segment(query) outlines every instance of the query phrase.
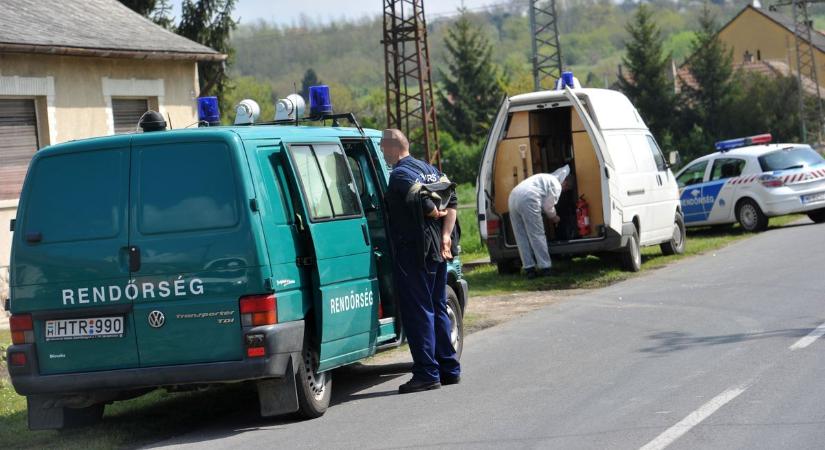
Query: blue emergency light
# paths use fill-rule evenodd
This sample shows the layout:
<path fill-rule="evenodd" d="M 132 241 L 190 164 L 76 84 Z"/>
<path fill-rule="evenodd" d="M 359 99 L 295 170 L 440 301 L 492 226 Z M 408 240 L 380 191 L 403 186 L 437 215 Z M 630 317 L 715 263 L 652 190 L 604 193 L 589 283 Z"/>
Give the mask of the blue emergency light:
<path fill-rule="evenodd" d="M 715 143 L 716 151 L 725 152 L 737 148 L 758 144 L 766 144 L 772 142 L 772 135 L 769 133 L 749 137 L 745 137 L 721 141 Z"/>
<path fill-rule="evenodd" d="M 197 99 L 198 107 L 198 116 L 199 122 L 205 122 L 212 126 L 216 126 L 220 124 L 220 114 L 218 100 L 214 95 L 209 97 L 200 97 Z"/>
<path fill-rule="evenodd" d="M 563 71 L 561 77 L 556 80 L 555 86 L 554 86 L 556 90 L 563 90 L 566 85 L 572 89 L 576 89 L 574 75 L 572 71 Z"/>
<path fill-rule="evenodd" d="M 327 85 L 309 86 L 309 97 L 310 115 L 313 117 L 318 117 L 333 113 L 332 103 L 330 96 L 329 88 Z"/>

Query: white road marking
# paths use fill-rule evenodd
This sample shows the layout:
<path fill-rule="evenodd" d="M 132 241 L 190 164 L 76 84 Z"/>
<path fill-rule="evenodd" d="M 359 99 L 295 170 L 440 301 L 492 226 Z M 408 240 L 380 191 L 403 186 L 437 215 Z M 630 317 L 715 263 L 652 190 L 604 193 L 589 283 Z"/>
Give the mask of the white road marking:
<path fill-rule="evenodd" d="M 665 431 L 653 440 L 639 450 L 660 450 L 665 448 L 682 436 L 694 427 L 710 416 L 720 408 L 744 392 L 748 386 L 743 386 L 729 389 L 712 399 L 690 414 L 682 420 Z"/>
<path fill-rule="evenodd" d="M 819 338 L 825 335 L 825 323 L 823 323 L 806 336 L 802 338 L 788 348 L 791 350 L 795 350 L 802 349 L 812 344 Z"/>

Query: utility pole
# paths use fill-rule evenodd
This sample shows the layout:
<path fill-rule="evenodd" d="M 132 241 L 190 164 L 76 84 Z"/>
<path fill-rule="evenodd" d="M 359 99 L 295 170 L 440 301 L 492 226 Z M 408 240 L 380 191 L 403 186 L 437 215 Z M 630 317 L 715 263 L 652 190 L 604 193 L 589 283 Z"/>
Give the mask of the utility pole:
<path fill-rule="evenodd" d="M 551 88 L 556 80 L 560 77 L 562 72 L 561 49 L 559 42 L 556 8 L 556 0 L 549 0 L 542 2 L 544 6 L 539 6 L 539 0 L 530 0 L 530 26 L 532 38 L 532 58 L 534 85 L 536 91 Z"/>
<path fill-rule="evenodd" d="M 416 146 L 412 149 L 422 149 L 427 161 L 440 167 L 440 153 L 436 113 L 431 76 L 431 69 L 423 0 L 383 0 L 384 9 L 383 22 L 383 39 L 385 64 L 387 127 L 401 129 Z"/>
<path fill-rule="evenodd" d="M 811 45 L 812 39 L 811 23 L 808 11 L 808 4 L 821 3 L 825 0 L 790 0 L 776 3 L 769 8 L 773 10 L 780 6 L 791 6 L 794 25 L 795 45 L 797 68 L 797 78 L 799 93 L 799 113 L 801 128 L 801 137 L 803 142 L 811 142 L 811 138 L 817 143 L 822 142 L 823 120 L 823 109 L 813 46 Z M 815 91 L 815 104 L 810 107 L 804 103 L 805 92 L 804 85 L 806 77 L 813 83 Z M 812 129 L 807 128 L 809 123 Z"/>

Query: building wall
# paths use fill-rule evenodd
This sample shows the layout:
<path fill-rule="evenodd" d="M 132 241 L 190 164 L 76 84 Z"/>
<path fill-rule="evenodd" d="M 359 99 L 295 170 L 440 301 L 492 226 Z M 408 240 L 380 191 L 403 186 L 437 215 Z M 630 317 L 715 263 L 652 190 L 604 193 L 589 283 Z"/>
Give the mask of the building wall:
<path fill-rule="evenodd" d="M 198 92 L 197 64 L 192 61 L 141 60 L 23 54 L 0 54 L 0 97 L 35 97 L 41 147 L 67 141 L 111 134 L 113 129 L 111 110 L 111 97 L 147 97 L 151 108 L 159 108 L 164 117 L 170 117 L 173 128 L 181 128 L 196 122 L 197 114 L 195 105 Z M 16 214 L 17 200 L 0 200 L 0 272 L 8 266 L 11 238 L 8 223 Z M 2 278 L 0 273 L 0 294 L 4 291 Z"/>
<path fill-rule="evenodd" d="M 752 55 L 755 62 L 760 55 L 762 60 L 775 60 L 787 63 L 795 73 L 797 65 L 794 34 L 782 26 L 749 7 L 738 17 L 726 26 L 719 34 L 720 39 L 732 50 L 735 64 L 741 64 L 744 60 L 744 55 L 747 50 Z M 825 53 L 815 48 L 814 53 L 817 66 L 817 72 L 820 76 L 820 85 L 824 86 L 825 77 L 820 74 L 825 74 Z"/>

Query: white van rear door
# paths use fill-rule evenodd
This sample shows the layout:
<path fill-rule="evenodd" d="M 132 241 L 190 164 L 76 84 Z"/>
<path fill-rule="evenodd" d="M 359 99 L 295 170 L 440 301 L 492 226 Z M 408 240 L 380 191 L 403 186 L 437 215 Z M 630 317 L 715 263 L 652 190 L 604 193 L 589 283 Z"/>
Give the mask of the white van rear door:
<path fill-rule="evenodd" d="M 570 88 L 565 86 L 565 95 L 580 118 L 595 147 L 597 156 L 600 164 L 605 170 L 601 175 L 603 188 L 602 197 L 603 212 L 606 221 L 609 220 L 611 203 L 609 192 L 609 181 L 606 175 L 606 167 L 610 166 L 613 172 L 613 165 L 608 153 L 604 138 L 596 125 L 579 100 Z"/>
<path fill-rule="evenodd" d="M 488 202 L 491 201 L 491 182 L 496 149 L 506 123 L 507 119 L 510 102 L 509 97 L 505 97 L 494 122 L 489 132 L 482 156 L 479 172 L 476 185 L 477 217 L 480 235 L 482 241 L 486 241 L 487 237 L 486 218 L 487 219 Z"/>

